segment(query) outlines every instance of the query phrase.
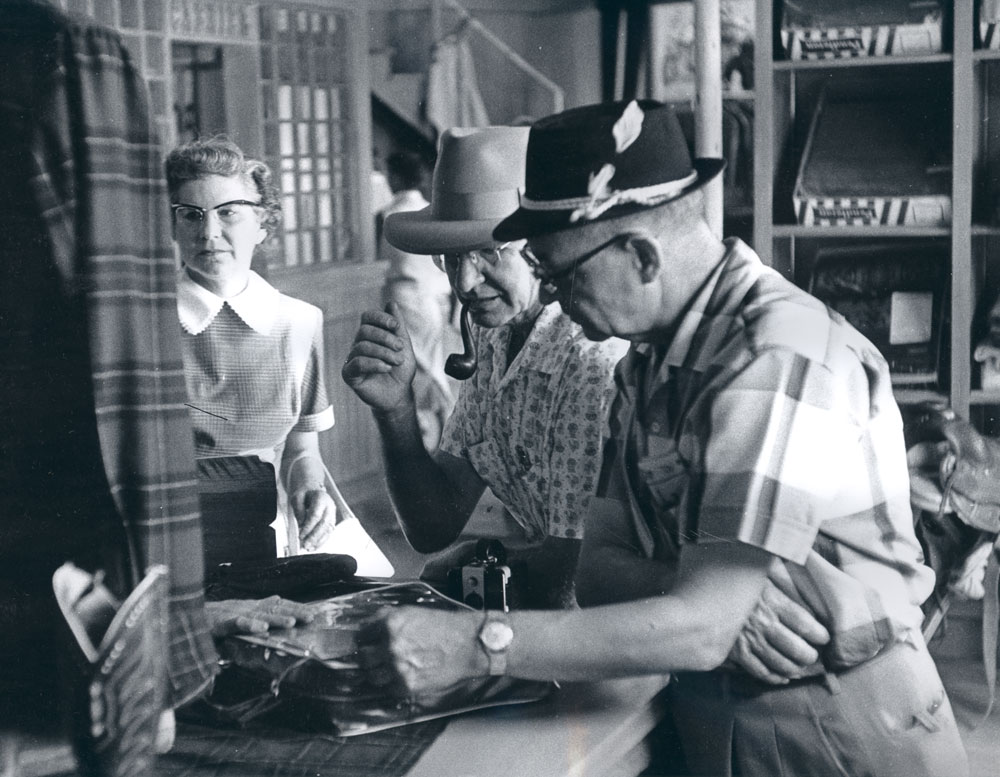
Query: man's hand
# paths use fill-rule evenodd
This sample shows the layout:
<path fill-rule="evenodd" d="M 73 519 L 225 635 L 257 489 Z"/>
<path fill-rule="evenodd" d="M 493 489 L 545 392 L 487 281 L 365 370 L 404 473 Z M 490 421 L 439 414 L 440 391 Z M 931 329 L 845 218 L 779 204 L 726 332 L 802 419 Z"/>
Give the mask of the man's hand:
<path fill-rule="evenodd" d="M 330 536 L 336 524 L 336 505 L 330 495 L 322 487 L 298 492 L 291 497 L 290 502 L 299 530 L 299 538 L 302 549 L 308 552 L 317 550 Z"/>
<path fill-rule="evenodd" d="M 736 663 L 751 675 L 762 681 L 773 684 L 783 684 L 806 673 L 806 669 L 819 661 L 818 648 L 827 643 L 830 638 L 828 631 L 810 612 L 790 598 L 770 581 L 764 589 L 760 600 L 741 631 L 727 661 Z"/>
<path fill-rule="evenodd" d="M 466 566 L 476 558 L 476 540 L 467 540 L 455 544 L 442 551 L 431 556 L 424 565 L 420 574 L 420 579 L 439 585 L 446 583 L 450 571 L 456 568 Z"/>
<path fill-rule="evenodd" d="M 443 692 L 463 681 L 488 674 L 488 661 L 478 642 L 478 630 L 483 618 L 482 612 L 443 612 L 414 607 L 395 607 L 386 610 L 371 624 L 362 629 L 358 636 L 359 656 L 371 682 L 376 685 L 395 688 L 401 696 L 419 703 L 429 703 Z"/>
<path fill-rule="evenodd" d="M 362 314 L 360 326 L 342 370 L 343 380 L 362 400 L 377 412 L 390 412 L 412 402 L 412 382 L 415 374 L 416 364 L 411 342 L 405 327 L 398 315 L 398 306 L 391 302 L 387 307 L 388 312 L 368 311 Z"/>
<path fill-rule="evenodd" d="M 312 606 L 283 599 L 277 595 L 259 600 L 226 600 L 206 603 L 206 610 L 214 637 L 223 637 L 231 634 L 260 633 L 273 629 L 287 628 L 312 622 L 315 616 Z"/>

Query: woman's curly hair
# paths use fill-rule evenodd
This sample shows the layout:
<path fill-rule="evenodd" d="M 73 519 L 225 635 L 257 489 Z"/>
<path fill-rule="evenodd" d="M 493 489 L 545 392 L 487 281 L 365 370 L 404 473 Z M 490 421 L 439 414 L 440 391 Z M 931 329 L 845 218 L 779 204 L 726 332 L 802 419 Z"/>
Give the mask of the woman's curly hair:
<path fill-rule="evenodd" d="M 165 169 L 170 200 L 176 203 L 180 187 L 186 182 L 212 175 L 227 176 L 240 176 L 259 192 L 260 204 L 264 211 L 262 226 L 270 233 L 281 221 L 281 204 L 278 190 L 273 183 L 273 176 L 269 167 L 262 161 L 246 157 L 240 147 L 224 135 L 194 140 L 174 148 L 165 159 Z"/>

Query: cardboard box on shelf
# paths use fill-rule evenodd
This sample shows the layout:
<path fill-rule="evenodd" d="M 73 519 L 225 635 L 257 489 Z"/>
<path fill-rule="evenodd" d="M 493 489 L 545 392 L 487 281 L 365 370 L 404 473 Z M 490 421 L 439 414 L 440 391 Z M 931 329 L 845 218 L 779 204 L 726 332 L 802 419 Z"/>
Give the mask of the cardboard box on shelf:
<path fill-rule="evenodd" d="M 798 223 L 816 226 L 894 225 L 948 226 L 951 221 L 950 129 L 945 112 L 931 110 L 917 97 L 892 90 L 856 96 L 825 90 L 816 104 L 792 196 Z"/>
<path fill-rule="evenodd" d="M 942 52 L 943 4 L 938 0 L 784 0 L 781 18 L 781 38 L 787 56 L 791 59 L 827 59 L 857 57 L 873 57 L 928 54 Z"/>
<path fill-rule="evenodd" d="M 979 0 L 977 7 L 978 18 L 979 46 L 985 49 L 1000 49 L 1000 0 Z"/>

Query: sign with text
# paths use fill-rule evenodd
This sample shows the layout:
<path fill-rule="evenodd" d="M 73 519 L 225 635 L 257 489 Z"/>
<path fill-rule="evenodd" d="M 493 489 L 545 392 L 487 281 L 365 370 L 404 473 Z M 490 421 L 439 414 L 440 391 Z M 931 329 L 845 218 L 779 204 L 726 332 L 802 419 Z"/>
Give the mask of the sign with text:
<path fill-rule="evenodd" d="M 172 0 L 169 17 L 170 29 L 173 36 L 189 38 L 193 40 L 222 41 L 245 43 L 255 42 L 258 38 L 257 5 L 245 3 L 240 0 Z"/>

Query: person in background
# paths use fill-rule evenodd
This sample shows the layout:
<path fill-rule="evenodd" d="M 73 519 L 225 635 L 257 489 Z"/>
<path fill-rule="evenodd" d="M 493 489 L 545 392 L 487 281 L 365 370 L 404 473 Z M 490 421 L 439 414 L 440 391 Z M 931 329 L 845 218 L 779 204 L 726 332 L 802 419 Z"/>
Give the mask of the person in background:
<path fill-rule="evenodd" d="M 555 300 L 589 338 L 627 337 L 633 345 L 619 365 L 601 476 L 590 506 L 577 578 L 581 609 L 559 612 L 438 613 L 415 608 L 395 609 L 365 633 L 363 654 L 373 677 L 387 677 L 413 699 L 467 678 L 498 674 L 532 679 L 593 680 L 614 676 L 674 672 L 672 710 L 691 773 L 703 775 L 877 775 L 894 777 L 968 775 L 967 761 L 947 695 L 921 633 L 921 604 L 933 587 L 933 571 L 923 565 L 912 522 L 902 424 L 885 360 L 866 339 L 828 308 L 769 268 L 741 240 L 720 240 L 705 221 L 702 186 L 723 169 L 722 159 L 691 159 L 677 118 L 667 104 L 632 101 L 581 107 L 539 121 L 531 128 L 522 206 L 492 232 L 496 241 L 528 239 L 524 257 L 542 285 L 542 300 Z M 770 581 L 820 620 L 830 635 L 816 664 L 777 685 L 762 684 L 727 659 Z"/>
<path fill-rule="evenodd" d="M 384 303 L 393 302 L 408 331 L 416 363 L 416 371 L 413 382 L 418 424 L 425 449 L 432 451 L 437 448 L 445 422 L 454 407 L 457 386 L 444 372 L 446 355 L 461 342 L 452 317 L 454 298 L 446 276 L 438 272 L 428 263 L 427 258 L 401 249 L 385 238 L 384 227 L 379 232 L 378 259 L 388 262 L 383 297 Z M 429 204 L 420 190 L 426 185 L 426 168 L 420 156 L 412 152 L 396 151 L 387 158 L 388 180 L 393 193 L 393 199 L 379 214 L 382 223 L 393 214 L 423 210 Z"/>
<path fill-rule="evenodd" d="M 319 433 L 333 426 L 334 419 L 324 383 L 323 313 L 314 306 L 281 293 L 250 268 L 253 253 L 280 220 L 280 201 L 267 165 L 246 157 L 238 145 L 220 136 L 186 143 L 170 151 L 165 163 L 174 237 L 182 262 L 177 281 L 177 301 L 190 418 L 195 434 L 195 456 L 204 459 L 219 457 L 254 457 L 275 467 L 282 511 L 290 512 L 296 523 L 289 531 L 306 551 L 322 545 L 336 524 L 336 506 L 327 488 L 328 475 L 319 450 Z M 268 524 L 241 527 L 240 546 L 222 549 L 225 561 L 259 547 L 264 556 L 274 557 L 274 536 Z M 208 558 L 219 558 L 218 548 L 206 547 Z"/>
<path fill-rule="evenodd" d="M 376 146 L 372 148 L 372 169 L 370 175 L 371 201 L 371 211 L 375 222 L 376 234 L 376 245 L 379 238 L 381 221 L 380 212 L 392 201 L 392 191 L 388 181 L 388 177 L 384 171 L 384 163 L 381 150 Z"/>
<path fill-rule="evenodd" d="M 220 602 L 205 608 L 200 519 L 194 484 L 194 462 L 174 298 L 174 273 L 159 153 L 142 77 L 117 32 L 35 0 L 9 0 L 0 14 L 0 312 L 5 334 L 0 339 L 0 627 L 0 750 L 4 766 L 19 774 L 18 752 L 61 732 L 61 708 L 73 680 L 58 656 L 69 642 L 53 590 L 54 572 L 69 560 L 123 601 L 150 568 L 167 567 L 166 707 L 175 709 L 207 691 L 219 667 L 212 635 L 290 625 L 311 615 L 287 603 Z M 112 689 L 148 692 L 150 677 L 112 676 Z M 105 745 L 121 749 L 124 759 L 139 759 L 146 746 L 117 739 Z M 165 750 L 172 743 L 172 712 L 162 714 L 158 747 Z M 142 705 L 131 714 L 144 716 L 152 710 Z M 127 724 L 136 730 L 144 724 L 133 717 Z M 95 710 L 73 709 L 82 719 Z"/>

